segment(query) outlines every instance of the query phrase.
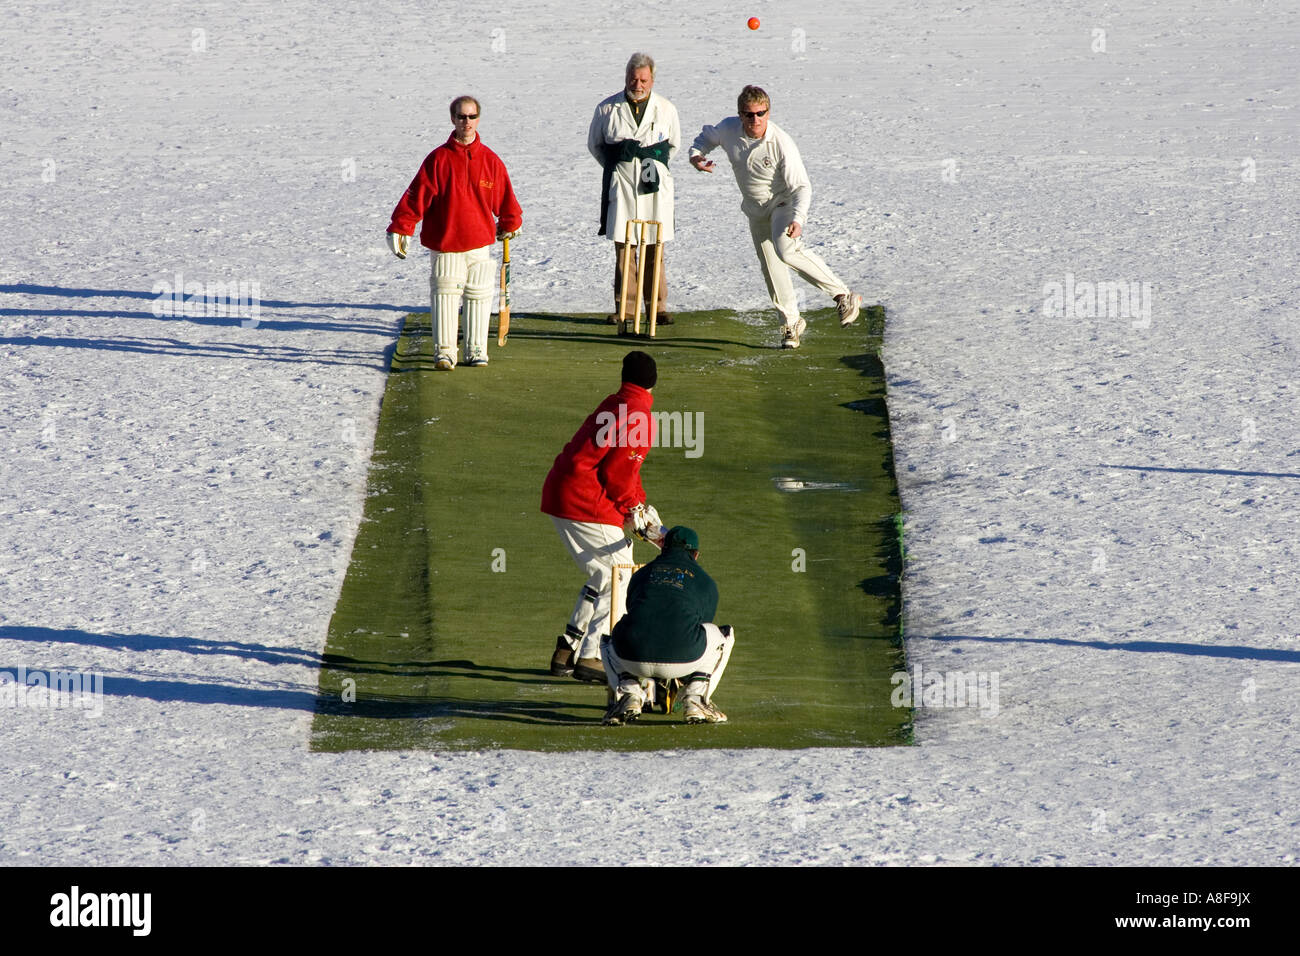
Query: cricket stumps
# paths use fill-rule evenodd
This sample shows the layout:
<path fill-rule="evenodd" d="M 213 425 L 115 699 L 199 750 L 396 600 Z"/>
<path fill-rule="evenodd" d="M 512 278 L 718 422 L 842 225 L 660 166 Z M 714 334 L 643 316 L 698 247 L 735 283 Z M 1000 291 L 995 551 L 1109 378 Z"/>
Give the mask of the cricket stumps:
<path fill-rule="evenodd" d="M 647 246 L 653 245 L 652 294 L 648 308 L 648 337 L 655 338 L 657 329 L 658 293 L 662 270 L 663 244 L 662 240 L 663 222 L 651 220 L 631 219 L 626 224 L 621 266 L 622 282 L 619 297 L 618 327 L 620 336 L 629 334 L 628 323 L 632 324 L 631 334 L 641 336 L 642 295 L 644 288 Z M 635 307 L 631 320 L 627 301 L 632 269 L 633 247 L 635 243 L 636 249 Z M 653 231 L 653 242 L 648 241 L 648 235 Z"/>

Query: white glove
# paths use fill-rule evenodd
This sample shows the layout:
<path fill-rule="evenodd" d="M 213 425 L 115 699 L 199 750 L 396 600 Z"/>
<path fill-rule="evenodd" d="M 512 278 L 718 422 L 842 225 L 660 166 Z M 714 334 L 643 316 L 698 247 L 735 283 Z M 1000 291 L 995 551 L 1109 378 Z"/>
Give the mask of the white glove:
<path fill-rule="evenodd" d="M 666 529 L 663 525 L 657 511 L 653 506 L 646 504 L 639 504 L 630 512 L 628 519 L 635 534 L 650 543 L 662 548 L 662 541 L 666 534 Z"/>
<path fill-rule="evenodd" d="M 660 519 L 656 509 L 652 506 L 644 503 L 636 506 L 631 513 L 634 529 L 639 534 L 643 534 L 648 527 L 661 525 Z"/>
<path fill-rule="evenodd" d="M 411 237 L 393 232 L 387 232 L 387 243 L 391 251 L 400 259 L 406 259 L 409 241 Z"/>
<path fill-rule="evenodd" d="M 644 530 L 649 534 L 651 532 L 658 532 L 662 527 L 662 523 L 659 515 L 657 511 L 652 505 L 644 504 L 645 514 L 645 522 L 646 526 Z"/>
<path fill-rule="evenodd" d="M 499 241 L 503 239 L 515 239 L 520 233 L 520 228 L 509 232 L 499 232 L 496 239 Z"/>

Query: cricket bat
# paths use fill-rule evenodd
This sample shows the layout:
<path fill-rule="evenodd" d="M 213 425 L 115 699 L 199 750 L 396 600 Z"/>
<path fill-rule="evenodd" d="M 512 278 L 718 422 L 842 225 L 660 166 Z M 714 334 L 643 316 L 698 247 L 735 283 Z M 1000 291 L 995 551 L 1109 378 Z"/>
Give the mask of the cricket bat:
<path fill-rule="evenodd" d="M 509 289 L 510 273 L 510 240 L 507 236 L 502 239 L 503 247 L 502 263 L 500 274 L 500 296 L 498 334 L 498 346 L 502 348 L 506 344 L 510 323 Z"/>

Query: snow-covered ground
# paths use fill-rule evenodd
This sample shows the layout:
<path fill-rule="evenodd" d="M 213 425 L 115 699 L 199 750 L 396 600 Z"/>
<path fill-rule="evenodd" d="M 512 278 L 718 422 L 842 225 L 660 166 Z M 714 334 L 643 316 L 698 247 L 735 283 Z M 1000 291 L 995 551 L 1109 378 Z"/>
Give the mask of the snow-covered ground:
<path fill-rule="evenodd" d="M 275 3 L 12 3 L 0 9 L 3 253 L 0 269 L 0 670 L 103 672 L 103 713 L 0 706 L 7 760 L 0 770 L 0 863 L 576 863 L 639 860 L 656 863 L 1293 863 L 1300 849 L 1295 700 L 1300 684 L 1297 553 L 1300 507 L 1297 286 L 1300 13 L 1294 3 L 1101 2 L 644 4 L 633 28 L 596 2 L 390 4 Z M 657 89 L 676 103 L 688 135 L 729 113 L 740 86 L 756 81 L 773 95 L 773 115 L 800 143 L 816 192 L 807 238 L 892 318 L 886 353 L 900 484 L 908 517 L 907 633 L 910 662 L 930 673 L 977 672 L 998 678 L 998 710 L 921 708 L 913 749 L 641 754 L 310 753 L 307 748 L 318 656 L 356 532 L 386 363 L 403 311 L 426 307 L 428 256 L 397 262 L 383 246 L 386 218 L 422 157 L 449 132 L 445 104 L 460 91 L 482 98 L 481 136 L 506 160 L 525 209 L 525 232 L 513 250 L 516 310 L 606 309 L 612 254 L 594 235 L 599 177 L 584 140 L 594 103 L 619 88 L 626 56 L 641 48 L 658 59 Z M 679 234 L 668 259 L 672 308 L 763 308 L 762 286 L 729 174 L 700 177 L 677 159 Z M 157 317 L 154 290 L 180 272 L 190 281 L 258 282 L 261 322 Z M 1052 284 L 1132 282 L 1150 313 L 1121 316 L 1072 297 L 1067 316 L 1044 313 Z"/>

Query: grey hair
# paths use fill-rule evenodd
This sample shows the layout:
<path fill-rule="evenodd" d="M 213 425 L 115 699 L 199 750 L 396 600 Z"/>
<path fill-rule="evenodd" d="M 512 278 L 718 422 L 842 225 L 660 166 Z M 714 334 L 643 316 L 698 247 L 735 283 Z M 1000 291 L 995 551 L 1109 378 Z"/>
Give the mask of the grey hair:
<path fill-rule="evenodd" d="M 633 54 L 628 61 L 625 72 L 625 77 L 629 78 L 638 70 L 642 68 L 648 68 L 653 79 L 655 75 L 655 64 L 653 59 L 649 54 L 637 52 Z"/>

